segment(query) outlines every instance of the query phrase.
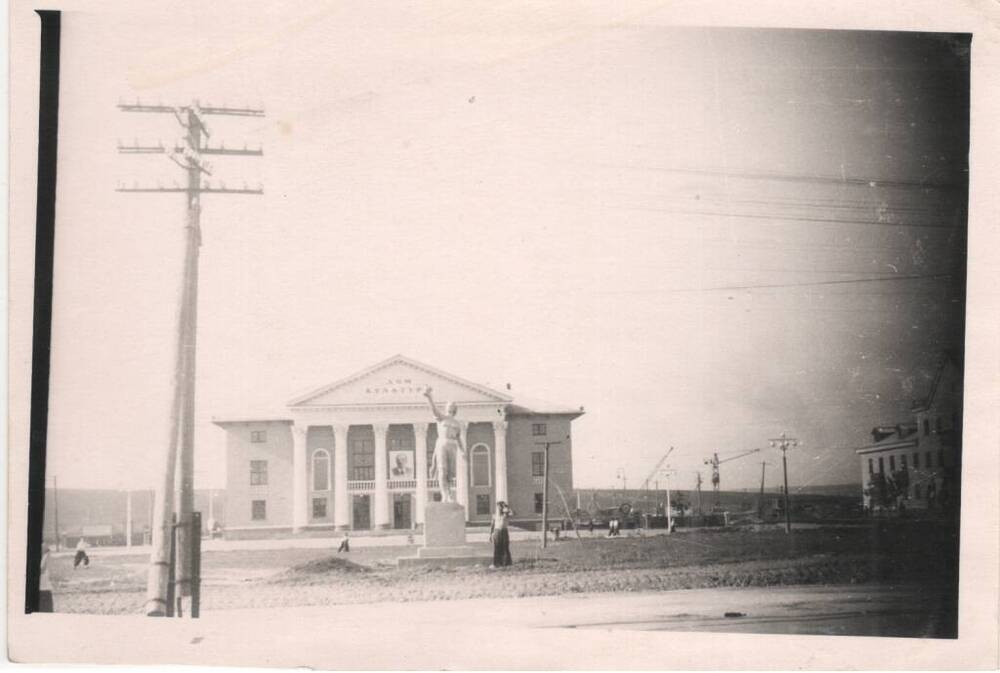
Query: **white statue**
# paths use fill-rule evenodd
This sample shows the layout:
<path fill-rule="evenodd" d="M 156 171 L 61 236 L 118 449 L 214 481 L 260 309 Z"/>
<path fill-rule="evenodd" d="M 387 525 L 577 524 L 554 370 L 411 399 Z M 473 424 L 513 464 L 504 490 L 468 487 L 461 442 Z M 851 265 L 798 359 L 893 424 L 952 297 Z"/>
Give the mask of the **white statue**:
<path fill-rule="evenodd" d="M 453 402 L 448 403 L 444 415 L 440 412 L 433 401 L 431 388 L 427 387 L 423 393 L 437 422 L 437 438 L 432 458 L 431 472 L 436 474 L 443 502 L 455 502 L 455 493 L 451 488 L 451 479 L 455 476 L 448 473 L 449 459 L 457 463 L 457 451 L 461 451 L 464 457 L 466 451 L 461 436 L 461 425 L 456 419 L 457 405 Z"/>

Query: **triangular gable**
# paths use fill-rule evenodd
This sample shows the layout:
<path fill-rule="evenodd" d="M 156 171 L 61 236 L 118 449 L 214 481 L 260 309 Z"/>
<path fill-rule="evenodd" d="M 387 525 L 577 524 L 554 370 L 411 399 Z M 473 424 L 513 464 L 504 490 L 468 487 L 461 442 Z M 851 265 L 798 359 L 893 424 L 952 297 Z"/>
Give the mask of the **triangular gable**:
<path fill-rule="evenodd" d="M 502 393 L 444 372 L 401 355 L 397 355 L 370 368 L 291 400 L 288 406 L 336 406 L 398 404 L 426 404 L 423 392 L 428 385 L 432 388 L 435 401 L 441 405 L 451 401 L 461 404 L 490 403 L 508 403 L 512 398 Z"/>

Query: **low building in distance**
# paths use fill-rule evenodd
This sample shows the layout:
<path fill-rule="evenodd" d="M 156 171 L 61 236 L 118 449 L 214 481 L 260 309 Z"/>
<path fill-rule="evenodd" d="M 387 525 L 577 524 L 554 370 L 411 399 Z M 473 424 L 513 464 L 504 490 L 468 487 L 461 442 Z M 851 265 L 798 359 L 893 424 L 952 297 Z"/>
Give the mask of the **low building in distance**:
<path fill-rule="evenodd" d="M 571 424 L 584 410 L 529 400 L 457 377 L 399 354 L 362 371 L 291 400 L 282 413 L 257 417 L 216 418 L 213 422 L 226 432 L 226 536 L 232 538 L 343 530 L 410 529 L 421 526 L 425 502 L 441 498 L 436 479 L 428 473 L 437 431 L 423 392 L 430 386 L 440 406 L 455 401 L 468 457 L 457 456 L 457 501 L 464 506 L 469 523 L 488 523 L 496 502 L 505 500 L 515 511 L 514 522 L 534 521 L 541 517 L 545 442 L 551 442 L 549 453 L 550 488 L 568 494 L 573 490 Z"/>

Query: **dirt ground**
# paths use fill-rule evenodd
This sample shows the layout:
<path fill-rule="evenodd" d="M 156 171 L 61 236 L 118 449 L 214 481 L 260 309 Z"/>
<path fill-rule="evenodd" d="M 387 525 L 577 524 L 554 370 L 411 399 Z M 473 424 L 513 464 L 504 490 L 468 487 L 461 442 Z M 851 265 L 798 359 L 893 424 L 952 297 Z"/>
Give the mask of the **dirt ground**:
<path fill-rule="evenodd" d="M 202 562 L 202 610 L 287 606 L 332 605 L 393 601 L 538 596 L 582 592 L 642 591 L 722 587 L 921 581 L 942 585 L 954 581 L 957 538 L 951 529 L 921 524 L 874 524 L 870 527 L 826 528 L 798 531 L 790 536 L 777 529 L 707 529 L 679 532 L 673 536 L 607 538 L 583 534 L 583 539 L 566 538 L 543 549 L 534 541 L 513 542 L 514 566 L 494 571 L 482 566 L 458 568 L 397 568 L 397 557 L 415 555 L 416 547 L 367 547 L 337 555 L 332 541 L 330 548 L 205 552 Z M 51 569 L 57 612 L 113 614 L 140 613 L 143 605 L 148 557 L 136 555 L 94 557 L 89 568 L 73 570 L 71 556 L 55 557 Z M 487 544 L 478 545 L 484 556 L 490 555 Z"/>

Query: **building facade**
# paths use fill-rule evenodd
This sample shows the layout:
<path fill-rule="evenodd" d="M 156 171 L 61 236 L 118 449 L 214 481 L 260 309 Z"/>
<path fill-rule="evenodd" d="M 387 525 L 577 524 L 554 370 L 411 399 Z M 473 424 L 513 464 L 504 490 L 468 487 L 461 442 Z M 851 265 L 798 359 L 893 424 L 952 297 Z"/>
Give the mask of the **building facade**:
<path fill-rule="evenodd" d="M 947 354 L 937 372 L 927 398 L 913 402 L 910 419 L 892 426 L 878 426 L 872 429 L 872 443 L 855 450 L 860 459 L 864 505 L 872 510 L 905 508 L 920 509 L 947 508 L 957 502 L 961 460 L 961 437 L 963 382 L 961 363 L 953 356 Z"/>
<path fill-rule="evenodd" d="M 515 511 L 514 522 L 540 518 L 543 497 L 544 445 L 549 443 L 550 506 L 559 491 L 568 495 L 572 490 L 571 423 L 583 410 L 524 400 L 460 378 L 402 356 L 397 356 L 290 401 L 283 414 L 249 418 L 218 418 L 212 421 L 226 432 L 226 536 L 251 537 L 286 531 L 410 529 L 421 526 L 426 501 L 440 499 L 440 488 L 429 471 L 437 429 L 423 393 L 429 386 L 441 411 L 449 400 L 457 403 L 466 455 L 457 455 L 454 466 L 456 499 L 465 509 L 469 523 L 487 523 L 497 501 L 506 501 Z"/>

